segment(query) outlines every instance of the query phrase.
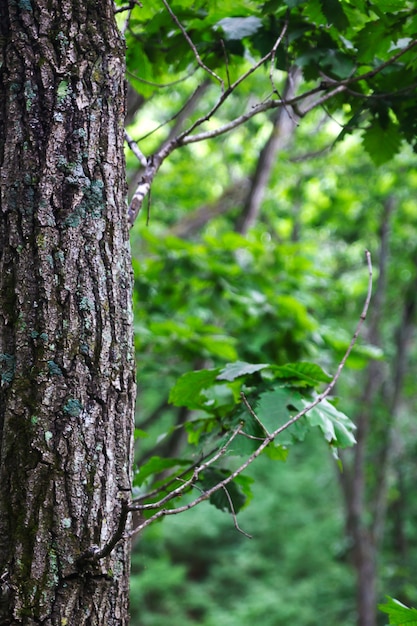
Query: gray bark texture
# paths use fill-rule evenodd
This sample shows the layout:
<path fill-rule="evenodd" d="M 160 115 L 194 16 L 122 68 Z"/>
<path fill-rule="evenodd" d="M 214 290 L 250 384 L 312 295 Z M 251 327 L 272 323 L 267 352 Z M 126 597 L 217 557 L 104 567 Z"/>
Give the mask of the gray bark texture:
<path fill-rule="evenodd" d="M 124 46 L 116 27 L 111 0 L 0 0 L 0 491 L 0 625 L 12 625 L 107 626 L 128 624 L 129 540 L 122 538 L 120 519 L 129 521 L 126 504 L 130 496 L 133 418 L 135 392 L 131 300 L 131 269 L 125 197 L 126 192 L 123 149 L 124 88 Z"/>

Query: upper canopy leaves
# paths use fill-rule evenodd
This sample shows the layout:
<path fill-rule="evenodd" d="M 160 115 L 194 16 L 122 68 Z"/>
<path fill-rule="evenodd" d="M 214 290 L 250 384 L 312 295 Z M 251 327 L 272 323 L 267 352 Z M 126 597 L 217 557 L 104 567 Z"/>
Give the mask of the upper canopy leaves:
<path fill-rule="evenodd" d="M 305 82 L 301 86 L 294 112 L 303 114 L 303 94 L 311 91 L 312 83 L 323 96 L 327 109 L 333 112 L 343 110 L 346 131 L 365 129 L 364 147 L 378 164 L 388 160 L 398 151 L 403 139 L 416 146 L 417 117 L 416 50 L 417 19 L 413 3 L 405 0 L 376 0 L 372 2 L 343 0 L 296 0 L 253 2 L 249 0 L 215 2 L 186 0 L 168 2 L 148 3 L 142 7 L 134 6 L 126 30 L 128 76 L 134 88 L 147 98 L 159 87 L 186 80 L 196 72 L 200 82 L 204 77 L 218 83 L 223 91 L 240 75 L 244 74 L 248 68 L 273 50 L 264 64 L 263 80 L 271 95 L 271 83 L 277 70 L 288 72 L 291 67 L 301 67 Z M 277 93 L 272 93 L 271 100 L 279 97 Z M 265 94 L 259 92 L 259 101 Z"/>

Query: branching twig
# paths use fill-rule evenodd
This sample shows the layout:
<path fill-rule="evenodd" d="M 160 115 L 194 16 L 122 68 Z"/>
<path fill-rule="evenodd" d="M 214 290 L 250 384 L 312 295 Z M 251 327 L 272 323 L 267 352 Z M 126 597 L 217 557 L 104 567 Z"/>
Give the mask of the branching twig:
<path fill-rule="evenodd" d="M 223 79 L 204 64 L 194 44 L 183 26 L 169 5 L 167 0 L 161 0 L 175 23 L 183 34 L 192 50 L 199 65 L 221 84 L 221 94 L 217 101 L 208 112 L 200 117 L 176 137 L 170 139 L 147 160 L 147 164 L 132 198 L 129 208 L 129 223 L 133 224 L 139 212 L 145 197 L 148 193 L 154 178 L 164 160 L 175 150 L 183 146 L 220 136 L 240 126 L 256 115 L 274 108 L 283 107 L 291 107 L 299 117 L 304 117 L 313 109 L 322 105 L 336 95 L 344 91 L 348 91 L 359 98 L 369 98 L 369 95 L 357 93 L 350 88 L 355 83 L 372 78 L 394 63 L 407 52 L 417 45 L 417 39 L 413 40 L 404 48 L 374 69 L 356 76 L 351 76 L 343 80 L 327 79 L 325 85 L 321 84 L 292 98 L 286 99 L 274 99 L 270 98 L 252 107 L 251 110 L 218 128 L 204 132 L 193 134 L 196 129 L 209 120 L 219 109 L 240 84 L 269 59 L 273 63 L 278 47 L 281 43 L 287 28 L 286 22 L 271 50 L 245 72 L 232 84 L 225 90 Z M 324 91 L 326 92 L 317 99 L 313 100 L 302 111 L 298 107 L 298 103 L 304 102 L 313 95 Z M 270 67 L 270 76 L 273 86 L 273 93 L 278 93 L 272 79 L 272 67 Z M 143 166 L 144 161 L 142 157 L 138 158 Z M 328 91 L 329 85 L 334 87 Z"/>
<path fill-rule="evenodd" d="M 247 399 L 243 391 L 240 394 L 242 400 L 249 412 L 261 428 L 266 434 L 269 438 L 270 434 L 260 420 L 252 408 Z M 253 437 L 249 435 L 245 435 L 251 438 L 253 438 Z"/>
<path fill-rule="evenodd" d="M 227 441 L 209 460 L 202 464 L 200 464 L 193 469 L 193 474 L 191 478 L 185 481 L 177 488 L 155 503 L 143 504 L 132 504 L 130 510 L 144 511 L 145 510 L 151 510 L 159 508 L 171 500 L 183 494 L 185 490 L 196 482 L 200 474 L 225 454 L 233 441 L 240 432 L 243 425 L 240 423 L 234 430 Z"/>
<path fill-rule="evenodd" d="M 232 501 L 226 486 L 248 467 L 281 432 L 288 428 L 325 399 L 332 391 L 357 340 L 368 311 L 372 290 L 372 268 L 370 252 L 366 251 L 366 257 L 369 277 L 367 294 L 362 312 L 354 334 L 333 378 L 324 391 L 312 402 L 300 412 L 267 436 L 253 453 L 246 460 L 243 464 L 224 479 L 187 504 L 170 509 L 160 508 L 166 504 L 174 498 L 184 495 L 190 487 L 193 487 L 200 474 L 211 465 L 225 455 L 233 441 L 242 431 L 243 423 L 241 422 L 234 430 L 224 445 L 204 463 L 194 467 L 192 477 L 187 480 L 182 481 L 181 485 L 155 503 L 145 504 L 128 504 L 123 501 L 118 527 L 111 539 L 101 548 L 93 545 L 77 560 L 80 566 L 87 562 L 95 562 L 109 555 L 125 534 L 125 528 L 129 512 L 159 509 L 150 517 L 144 521 L 129 533 L 130 537 L 137 534 L 158 519 L 166 516 L 179 514 L 193 508 L 210 497 L 221 489 L 225 492 L 236 529 L 240 532 L 249 537 L 238 525 Z M 256 415 L 243 394 L 242 399 L 252 415 Z"/>
<path fill-rule="evenodd" d="M 188 510 L 196 506 L 203 501 L 208 499 L 219 490 L 224 488 L 251 465 L 255 459 L 259 457 L 266 447 L 276 439 L 278 435 L 300 419 L 307 413 L 329 396 L 337 382 L 348 358 L 356 342 L 368 311 L 372 292 L 372 268 L 370 252 L 366 250 L 366 258 L 369 278 L 368 283 L 368 288 L 363 309 L 356 328 L 345 354 L 340 362 L 332 379 L 323 392 L 317 396 L 315 400 L 281 426 L 267 436 L 260 445 L 246 460 L 243 464 L 224 479 L 187 504 L 171 509 L 161 509 L 130 532 L 131 536 L 136 535 L 153 522 L 160 518 L 170 515 L 174 515 Z M 233 438 L 237 436 L 241 430 L 240 424 L 232 436 L 219 452 L 218 457 L 222 456 L 229 446 Z M 201 472 L 208 464 L 214 462 L 211 460 L 200 467 L 197 473 Z M 131 507 L 135 510 L 143 509 L 148 505 L 142 505 L 142 507 Z M 183 489 L 176 490 L 175 496 L 181 495 Z M 192 479 L 183 484 L 187 487 L 192 484 Z M 167 497 L 159 501 L 165 503 Z"/>

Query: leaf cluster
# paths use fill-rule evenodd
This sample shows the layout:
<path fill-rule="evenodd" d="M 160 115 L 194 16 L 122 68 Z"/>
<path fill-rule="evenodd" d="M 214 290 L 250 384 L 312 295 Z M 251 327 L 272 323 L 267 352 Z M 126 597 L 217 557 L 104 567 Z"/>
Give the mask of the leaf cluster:
<path fill-rule="evenodd" d="M 241 475 L 248 465 L 263 452 L 273 460 L 284 461 L 292 444 L 303 441 L 310 429 L 318 426 L 326 441 L 333 450 L 350 446 L 355 443 L 353 423 L 329 401 L 323 398 L 317 399 L 316 389 L 333 379 L 319 366 L 306 362 L 288 364 L 284 366 L 235 362 L 222 367 L 189 372 L 180 377 L 171 390 L 169 401 L 176 406 L 186 407 L 190 412 L 190 418 L 182 424 L 188 438 L 188 443 L 196 449 L 189 458 L 167 459 L 154 456 L 147 462 L 141 465 L 136 474 L 134 484 L 139 491 L 134 503 L 134 510 L 139 510 L 150 521 L 191 507 L 206 498 L 219 509 L 228 511 L 235 517 L 250 498 L 250 482 Z M 239 457 L 246 459 L 237 470 L 229 468 L 227 461 Z M 188 504 L 177 505 L 186 496 L 192 497 Z M 193 500 L 195 489 L 202 494 Z"/>
<path fill-rule="evenodd" d="M 364 146 L 377 164 L 387 161 L 398 152 L 403 140 L 416 146 L 417 84 L 415 80 L 417 16 L 413 3 L 403 0 L 383 0 L 352 2 L 348 0 L 288 0 L 281 2 L 270 0 L 261 3 L 244 0 L 237 2 L 194 2 L 184 1 L 135 7 L 131 12 L 126 32 L 128 76 L 133 86 L 146 98 L 150 98 L 161 88 L 168 88 L 178 81 L 195 85 L 194 76 L 200 84 L 205 77 L 223 92 L 223 99 L 229 96 L 230 86 L 253 65 L 262 60 L 264 87 L 258 95 L 273 99 L 278 97 L 279 76 L 297 66 L 302 72 L 304 83 L 292 105 L 295 112 L 303 114 L 310 109 L 310 104 L 302 111 L 301 105 L 309 94 L 324 94 L 311 106 L 319 106 L 322 99 L 329 113 L 344 110 L 345 120 L 340 139 L 358 129 L 363 132 Z M 248 75 L 244 80 L 251 85 L 252 77 Z"/>

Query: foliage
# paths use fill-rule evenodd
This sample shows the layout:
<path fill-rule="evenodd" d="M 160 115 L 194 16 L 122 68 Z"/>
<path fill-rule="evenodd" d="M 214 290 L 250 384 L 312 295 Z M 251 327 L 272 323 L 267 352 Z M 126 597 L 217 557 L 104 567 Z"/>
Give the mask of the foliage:
<path fill-rule="evenodd" d="M 287 448 L 299 441 L 303 441 L 311 427 L 319 427 L 325 439 L 332 448 L 352 446 L 355 441 L 352 422 L 324 398 L 314 396 L 315 388 L 323 382 L 331 380 L 319 366 L 306 363 L 288 364 L 282 367 L 270 365 L 235 362 L 224 367 L 185 373 L 171 389 L 169 401 L 176 406 L 185 407 L 191 411 L 190 418 L 181 424 L 188 437 L 188 443 L 196 446 L 197 450 L 187 463 L 187 458 L 165 460 L 156 456 L 141 464 L 136 474 L 134 486 L 140 490 L 134 501 L 134 509 L 140 511 L 147 520 L 138 528 L 144 528 L 154 519 L 183 510 L 176 502 L 196 488 L 203 493 L 185 505 L 186 510 L 206 499 L 219 509 L 228 511 L 234 516 L 242 509 L 251 494 L 248 481 L 240 475 L 250 462 L 264 452 L 273 460 L 286 460 Z M 226 456 L 249 456 L 238 469 L 230 470 L 223 466 Z M 145 489 L 150 477 L 154 477 L 149 494 Z"/>
<path fill-rule="evenodd" d="M 402 149 L 404 140 L 415 147 L 416 94 L 414 40 L 416 28 L 415 10 L 411 2 L 292 1 L 245 2 L 175 2 L 132 9 L 126 31 L 129 82 L 140 95 L 141 107 L 128 131 L 141 150 L 139 174 L 131 152 L 127 152 L 131 197 L 143 200 L 152 183 L 152 198 L 148 206 L 148 229 L 138 219 L 134 225 L 136 346 L 142 362 L 140 410 L 142 419 L 139 470 L 135 478 L 138 509 L 147 519 L 187 507 L 216 484 L 225 486 L 209 496 L 215 506 L 241 518 L 253 485 L 232 478 L 239 457 L 251 457 L 272 430 L 306 406 L 327 385 L 326 371 L 334 371 L 350 341 L 352 324 L 358 319 L 366 281 L 362 258 L 365 247 L 372 251 L 376 281 L 382 269 L 380 245 L 387 199 L 395 205 L 392 217 L 391 259 L 380 340 L 374 346 L 372 337 L 356 345 L 337 389 L 342 409 L 354 417 L 359 411 L 368 362 L 379 358 L 387 389 L 393 380 L 400 310 L 415 278 L 415 207 L 409 190 L 416 188 L 412 154 Z M 264 147 L 274 132 L 274 109 L 283 106 L 300 125 L 276 158 L 269 187 L 265 187 L 261 217 L 247 235 L 237 233 L 239 217 Z M 285 460 L 290 447 L 318 425 L 328 443 L 352 444 L 354 431 L 335 401 L 318 405 L 266 446 L 262 456 Z M 367 493 L 371 510 L 382 465 L 378 464 L 394 419 L 384 391 L 374 407 L 375 422 L 368 440 Z M 414 562 L 409 550 L 406 568 L 380 568 L 384 584 L 411 594 L 404 581 Z M 386 551 L 395 560 L 397 522 L 389 517 Z M 401 415 L 396 432 L 402 446 L 414 449 L 406 434 L 411 422 Z M 407 376 L 404 389 L 405 412 L 413 409 L 413 374 Z M 404 505 L 402 491 L 393 486 L 388 492 L 388 508 Z M 297 76 L 294 96 L 284 97 L 286 75 Z M 180 580 L 186 580 L 186 572 L 165 560 Z M 260 439 L 250 439 L 237 430 L 243 418 L 245 433 Z M 193 615 L 202 611 L 197 592 Z M 349 623 L 346 614 L 330 623 Z M 359 150 L 359 137 L 372 163 Z M 350 469 L 349 455 L 343 455 L 346 470 Z M 279 620 L 303 618 L 292 613 Z M 186 624 L 184 613 L 173 618 Z"/>
<path fill-rule="evenodd" d="M 272 465 L 268 457 L 260 458 L 250 471 L 253 493 L 251 505 L 238 514 L 241 528 L 253 536 L 250 540 L 235 530 L 226 516 L 206 503 L 180 516 L 170 518 L 145 530 L 134 550 L 132 568 L 132 626 L 161 626 L 168 621 L 174 624 L 212 626 L 216 624 L 249 626 L 256 622 L 268 626 L 293 621 L 304 626 L 316 626 L 318 614 L 324 623 L 354 626 L 353 583 L 352 573 L 343 556 L 343 519 L 339 512 L 340 498 L 334 476 L 334 464 L 325 449 L 325 444 L 318 432 L 312 432 L 304 445 L 294 447 L 286 462 Z"/>
<path fill-rule="evenodd" d="M 261 3 L 245 0 L 218 3 L 198 2 L 183 1 L 133 8 L 126 33 L 129 78 L 136 89 L 148 99 L 161 87 L 167 88 L 179 81 L 190 82 L 190 95 L 195 88 L 194 77 L 201 81 L 204 74 L 221 93 L 220 102 L 224 103 L 234 90 L 233 86 L 248 69 L 248 58 L 254 63 L 264 59 L 263 87 L 257 84 L 258 99 L 269 98 L 271 90 L 279 97 L 279 72 L 288 72 L 292 66 L 302 69 L 305 87 L 290 104 L 298 114 L 306 94 L 317 95 L 317 105 L 325 101 L 327 110 L 333 113 L 344 108 L 345 122 L 340 138 L 357 129 L 363 130 L 364 147 L 378 164 L 387 161 L 398 151 L 403 139 L 415 146 L 416 126 L 415 44 L 416 18 L 413 3 L 403 0 L 392 2 L 351 2 L 347 0 L 313 0 L 308 2 L 267 0 Z M 253 88 L 249 75 L 247 83 Z M 312 109 L 309 103 L 304 112 Z M 215 104 L 213 114 L 219 108 Z"/>
<path fill-rule="evenodd" d="M 396 626 L 405 626 L 403 625 L 414 626 L 417 624 L 417 609 L 413 608 L 409 608 L 397 600 L 387 597 L 387 603 L 379 605 L 379 610 L 389 615 L 389 624 Z"/>

